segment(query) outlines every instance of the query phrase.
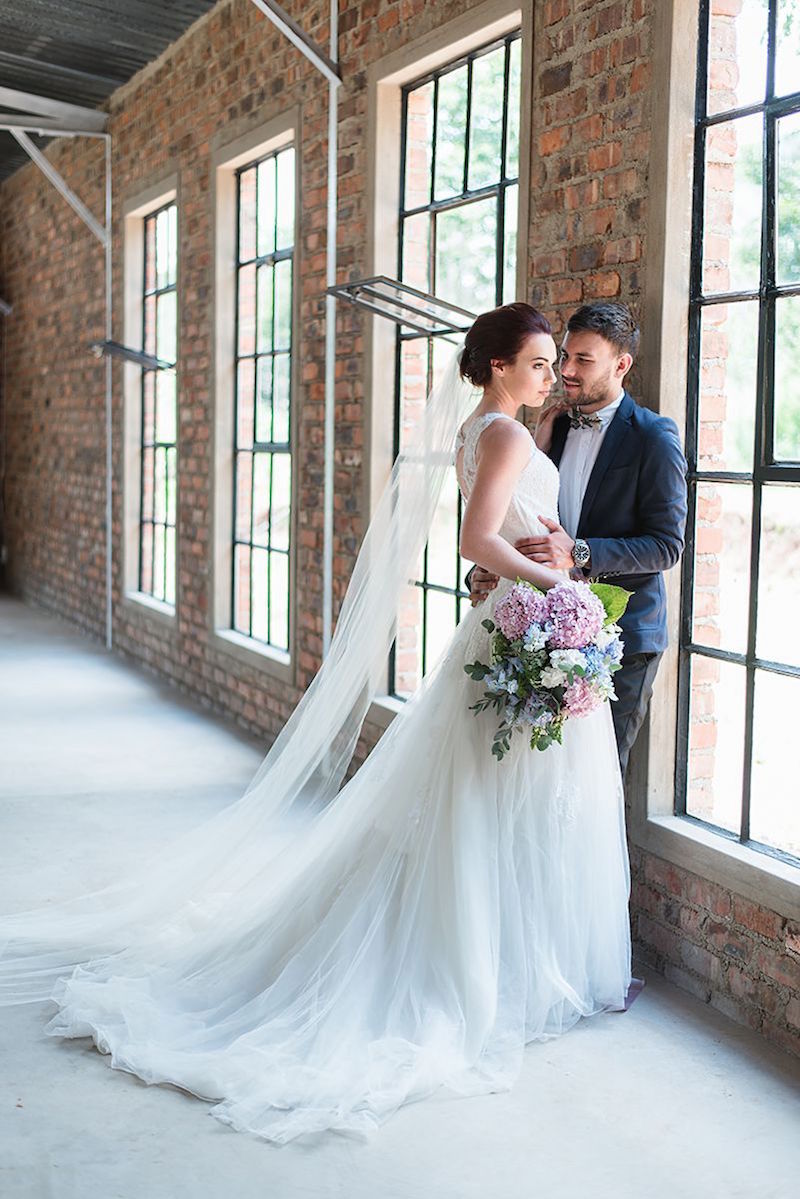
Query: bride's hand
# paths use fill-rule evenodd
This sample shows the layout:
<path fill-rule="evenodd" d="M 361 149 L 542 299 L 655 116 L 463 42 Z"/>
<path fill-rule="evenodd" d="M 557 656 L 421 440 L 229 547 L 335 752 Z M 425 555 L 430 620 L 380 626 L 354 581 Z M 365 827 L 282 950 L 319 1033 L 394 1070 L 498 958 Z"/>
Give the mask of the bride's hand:
<path fill-rule="evenodd" d="M 571 403 L 562 397 L 556 399 L 544 409 L 540 413 L 534 434 L 534 439 L 537 446 L 543 453 L 548 453 L 552 444 L 554 421 L 571 409 Z"/>

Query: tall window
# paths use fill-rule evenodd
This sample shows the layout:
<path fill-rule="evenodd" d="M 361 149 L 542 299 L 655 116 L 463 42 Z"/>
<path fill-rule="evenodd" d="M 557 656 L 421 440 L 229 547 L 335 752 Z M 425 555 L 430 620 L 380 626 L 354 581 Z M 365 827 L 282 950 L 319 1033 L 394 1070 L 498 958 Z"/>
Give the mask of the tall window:
<path fill-rule="evenodd" d="M 401 206 L 399 216 L 400 280 L 477 314 L 515 298 L 518 193 L 519 189 L 520 40 L 517 32 L 484 47 L 404 87 L 402 94 Z M 447 641 L 467 601 L 462 578 L 468 566 L 459 557 L 461 502 L 452 470 L 417 575 L 412 597 L 402 605 L 390 667 L 390 691 L 399 697 L 412 693 Z M 451 338 L 397 331 L 394 454 L 402 451 L 415 425 L 426 396 L 454 349 Z"/>
<path fill-rule="evenodd" d="M 139 551 L 139 591 L 171 605 L 175 604 L 175 545 L 177 465 L 176 435 L 177 431 L 176 393 L 177 271 L 177 205 L 171 202 L 144 219 L 143 347 L 145 352 L 173 366 L 142 370 L 141 497 Z"/>
<path fill-rule="evenodd" d="M 290 420 L 293 259 L 295 233 L 294 148 L 287 147 L 237 171 L 238 217 L 237 261 L 234 527 L 232 626 L 238 632 L 288 653 L 289 625 L 291 474 Z"/>
<path fill-rule="evenodd" d="M 796 712 L 800 709 L 800 397 L 800 82 L 797 68 L 800 45 L 800 0 L 701 0 L 697 98 L 687 440 L 690 471 L 689 527 L 684 572 L 681 648 L 680 743 L 685 752 L 678 754 L 677 811 L 715 828 L 720 834 L 793 861 L 800 859 L 800 818 L 795 781 Z"/>

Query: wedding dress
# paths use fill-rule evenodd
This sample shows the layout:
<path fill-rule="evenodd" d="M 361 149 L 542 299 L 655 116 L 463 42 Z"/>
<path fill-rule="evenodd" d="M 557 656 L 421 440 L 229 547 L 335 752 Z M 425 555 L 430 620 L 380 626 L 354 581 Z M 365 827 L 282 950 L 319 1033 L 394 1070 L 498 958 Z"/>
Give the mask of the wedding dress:
<path fill-rule="evenodd" d="M 608 705 L 565 726 L 563 745 L 532 752 L 520 733 L 500 764 L 490 753 L 495 714 L 468 711 L 482 690 L 464 671 L 464 663 L 487 655 L 489 602 L 466 612 L 442 657 L 359 770 L 329 802 L 277 806 L 265 821 L 219 825 L 216 856 L 207 843 L 193 855 L 195 876 L 205 862 L 203 883 L 189 896 L 181 859 L 156 887 L 163 918 L 153 919 L 153 894 L 128 900 L 125 947 L 80 962 L 58 980 L 53 996 L 59 1008 L 46 1030 L 57 1037 L 91 1037 L 115 1066 L 150 1083 L 171 1083 L 213 1103 L 212 1116 L 277 1143 L 323 1129 L 367 1133 L 402 1105 L 443 1088 L 460 1095 L 507 1089 L 519 1073 L 524 1044 L 565 1033 L 579 1018 L 623 1008 L 630 975 L 629 882 L 622 790 Z M 557 518 L 558 471 L 531 441 L 531 458 L 519 479 L 500 533 L 511 542 L 540 528 L 538 514 Z M 458 440 L 460 483 L 466 498 L 474 481 L 476 445 L 497 413 L 470 419 Z M 298 751 L 296 734 L 285 743 L 272 775 Z M 80 940 L 81 908 L 73 918 L 73 940 Z M 136 903 L 149 913 L 136 932 Z M 38 958 L 44 975 L 56 959 Z M 263 795 L 272 776 L 260 776 Z"/>

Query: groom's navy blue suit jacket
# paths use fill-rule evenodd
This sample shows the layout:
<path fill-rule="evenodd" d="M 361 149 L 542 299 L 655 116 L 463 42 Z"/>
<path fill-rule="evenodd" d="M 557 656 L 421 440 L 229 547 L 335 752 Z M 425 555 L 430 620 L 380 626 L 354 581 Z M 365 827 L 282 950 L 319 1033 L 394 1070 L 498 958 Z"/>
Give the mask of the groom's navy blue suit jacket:
<path fill-rule="evenodd" d="M 676 564 L 683 549 L 687 510 L 686 465 L 675 422 L 638 405 L 626 391 L 606 433 L 586 487 L 576 534 L 590 546 L 591 558 L 587 573 L 593 580 L 613 582 L 633 592 L 621 623 L 626 654 L 663 651 L 667 645 L 666 596 L 662 572 Z M 568 415 L 555 420 L 550 457 L 559 465 L 569 430 Z"/>

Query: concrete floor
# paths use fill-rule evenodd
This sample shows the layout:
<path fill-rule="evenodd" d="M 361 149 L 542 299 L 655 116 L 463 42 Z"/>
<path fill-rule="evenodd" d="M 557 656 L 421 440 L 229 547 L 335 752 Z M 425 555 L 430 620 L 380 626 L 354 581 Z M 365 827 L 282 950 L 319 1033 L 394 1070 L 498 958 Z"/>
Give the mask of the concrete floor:
<path fill-rule="evenodd" d="M 430 1101 L 404 1109 L 367 1144 L 329 1135 L 313 1145 L 276 1148 L 205 1118 L 205 1104 L 171 1088 L 148 1088 L 132 1076 L 108 1069 L 105 1059 L 85 1042 L 58 1042 L 42 1035 L 45 1008 L 0 1009 L 0 1199 L 184 1199 L 319 1199 L 336 1196 L 345 1199 L 584 1199 L 799 1199 L 797 1152 L 800 1123 L 800 1065 L 656 976 L 648 975 L 647 987 L 629 1012 L 585 1021 L 561 1040 L 529 1048 L 523 1075 L 513 1093 L 459 1101 Z M 0 595 L 0 910 L 25 907 L 107 882 L 152 839 L 188 827 L 239 795 L 262 757 L 261 747 L 53 619 Z"/>

